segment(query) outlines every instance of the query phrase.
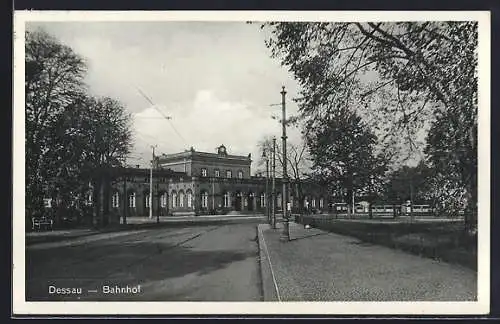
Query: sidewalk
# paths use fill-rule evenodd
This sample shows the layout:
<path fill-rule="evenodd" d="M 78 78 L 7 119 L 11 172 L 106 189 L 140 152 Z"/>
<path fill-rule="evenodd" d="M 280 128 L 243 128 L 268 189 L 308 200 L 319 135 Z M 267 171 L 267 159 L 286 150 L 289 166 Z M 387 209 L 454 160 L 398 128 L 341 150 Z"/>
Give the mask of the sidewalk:
<path fill-rule="evenodd" d="M 363 243 L 354 238 L 327 232 L 315 228 L 304 229 L 303 225 L 290 222 L 290 242 L 281 242 L 279 238 L 283 225 L 278 223 L 278 229 L 274 230 L 267 224 L 258 224 L 258 231 L 262 278 L 265 301 L 472 301 L 477 300 L 477 273 L 464 267 L 439 262 L 381 246 Z"/>

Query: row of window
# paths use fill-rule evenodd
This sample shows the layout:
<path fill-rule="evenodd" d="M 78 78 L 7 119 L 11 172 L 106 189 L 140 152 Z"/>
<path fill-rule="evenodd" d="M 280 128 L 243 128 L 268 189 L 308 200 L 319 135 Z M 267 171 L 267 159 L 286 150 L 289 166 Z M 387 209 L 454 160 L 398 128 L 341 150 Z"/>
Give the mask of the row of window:
<path fill-rule="evenodd" d="M 185 195 L 184 192 L 180 192 L 177 196 L 177 193 L 172 193 L 172 204 L 173 208 L 179 207 L 184 207 L 185 196 L 188 196 L 186 200 L 187 202 L 187 207 L 191 209 L 193 200 L 192 193 L 193 192 L 189 191 Z M 133 192 L 128 195 L 128 207 L 132 208 L 136 208 L 136 194 L 137 193 Z M 120 200 L 119 193 L 115 192 L 112 196 L 112 207 L 116 208 L 120 207 Z M 167 206 L 167 193 L 163 193 L 160 197 L 160 206 L 163 208 Z M 148 193 L 145 196 L 145 208 L 150 208 L 151 204 L 151 197 Z"/>
<path fill-rule="evenodd" d="M 319 201 L 319 207 L 321 210 L 324 206 L 324 202 L 323 198 L 320 198 Z M 312 199 L 310 203 L 311 207 L 312 208 L 316 208 L 316 200 L 314 199 Z M 306 208 L 309 207 L 309 201 L 306 199 L 304 199 L 304 205 Z"/>
<path fill-rule="evenodd" d="M 201 171 L 201 176 L 203 177 L 207 177 L 208 175 L 208 171 L 206 168 L 202 168 Z M 226 170 L 226 178 L 232 178 L 232 171 L 230 170 Z M 214 171 L 214 177 L 220 177 L 220 170 L 216 169 Z M 237 174 L 237 175 L 239 179 L 243 179 L 243 171 L 239 170 Z"/>
<path fill-rule="evenodd" d="M 207 208 L 208 206 L 208 192 L 205 191 L 201 193 L 201 204 L 202 208 Z M 223 206 L 227 208 L 231 206 L 230 200 L 231 196 L 230 192 L 225 192 L 223 195 Z M 263 192 L 260 199 L 261 203 L 261 207 L 265 207 L 265 195 Z"/>
<path fill-rule="evenodd" d="M 177 207 L 184 208 L 185 195 L 182 191 L 178 194 L 175 192 L 172 193 L 172 207 L 175 208 Z M 134 208 L 136 207 L 136 192 L 131 192 L 128 197 L 128 206 Z M 205 191 L 201 193 L 201 204 L 203 208 L 208 208 L 208 192 Z M 118 208 L 120 204 L 119 193 L 115 192 L 112 197 L 112 207 Z M 230 200 L 231 194 L 228 192 L 224 192 L 223 199 L 224 207 L 230 207 Z M 193 196 L 191 191 L 187 191 L 186 195 L 187 197 L 187 208 L 192 208 Z M 163 193 L 160 197 L 160 204 L 162 208 L 167 206 L 167 194 Z M 260 207 L 266 207 L 266 202 L 265 195 L 263 192 L 260 196 Z M 145 207 L 148 208 L 151 206 L 151 198 L 149 194 L 146 194 L 145 199 Z M 324 202 L 323 198 L 319 198 L 319 208 L 324 208 Z M 316 208 L 316 200 L 312 199 L 310 203 L 312 208 Z M 277 205 L 281 206 L 281 195 L 277 195 Z M 303 205 L 307 208 L 309 207 L 309 202 L 306 198 Z M 293 203 L 293 197 L 292 199 L 292 205 Z M 251 197 L 253 197 L 252 193 Z"/>
<path fill-rule="evenodd" d="M 201 193 L 201 202 L 202 208 L 207 208 L 208 206 L 208 191 L 207 193 L 206 191 Z M 228 192 L 224 193 L 223 198 L 224 207 L 230 207 L 230 194 L 231 193 Z M 260 207 L 265 208 L 266 204 L 265 193 L 261 193 L 260 198 Z M 277 198 L 277 206 L 281 206 L 282 203 L 280 194 L 278 194 L 276 198 Z M 323 208 L 323 199 L 322 197 L 319 201 L 320 208 Z M 315 208 L 315 200 L 312 200 L 312 207 Z M 250 197 L 253 198 L 253 194 L 250 194 Z M 292 199 L 292 206 L 293 204 L 293 197 Z"/>

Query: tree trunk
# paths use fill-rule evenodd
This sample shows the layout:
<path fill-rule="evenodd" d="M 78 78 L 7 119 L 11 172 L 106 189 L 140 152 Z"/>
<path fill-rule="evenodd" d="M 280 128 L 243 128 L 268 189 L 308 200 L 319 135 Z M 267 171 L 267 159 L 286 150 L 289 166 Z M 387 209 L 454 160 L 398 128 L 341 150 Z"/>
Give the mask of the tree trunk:
<path fill-rule="evenodd" d="M 103 176 L 103 181 L 102 188 L 103 186 L 102 195 L 102 224 L 103 226 L 107 226 L 109 224 L 110 220 L 110 188 L 110 184 L 111 180 L 107 170 Z"/>
<path fill-rule="evenodd" d="M 128 201 L 127 188 L 126 184 L 127 182 L 127 178 L 125 174 L 123 177 L 123 193 L 122 197 L 123 202 L 122 207 L 123 205 L 123 224 L 127 224 L 127 215 Z"/>
<path fill-rule="evenodd" d="M 302 187 L 300 182 L 298 182 L 298 184 L 296 187 L 296 196 L 298 200 L 298 206 L 299 214 L 302 214 L 303 208 L 303 198 Z"/>
<path fill-rule="evenodd" d="M 99 227 L 100 223 L 101 213 L 101 198 L 100 200 L 101 192 L 101 177 L 97 177 L 99 178 L 93 180 L 93 196 L 92 201 L 93 206 L 92 224 L 91 222 L 92 227 Z"/>
<path fill-rule="evenodd" d="M 476 228 L 477 224 L 477 192 L 476 175 L 474 172 L 471 176 L 471 180 L 468 187 L 469 195 L 467 207 L 465 211 L 464 218 L 465 232 L 471 232 Z"/>

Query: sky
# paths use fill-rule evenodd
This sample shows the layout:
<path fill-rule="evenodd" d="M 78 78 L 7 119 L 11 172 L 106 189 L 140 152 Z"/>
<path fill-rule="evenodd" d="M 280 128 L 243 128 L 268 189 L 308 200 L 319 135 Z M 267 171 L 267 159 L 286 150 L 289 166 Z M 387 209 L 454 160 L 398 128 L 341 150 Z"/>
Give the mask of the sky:
<path fill-rule="evenodd" d="M 229 154 L 244 155 L 252 154 L 252 172 L 256 171 L 258 156 L 258 142 L 266 136 L 281 137 L 281 124 L 271 116 L 281 117 L 281 87 L 286 86 L 287 115 L 297 114 L 297 108 L 292 99 L 297 96 L 299 86 L 285 67 L 281 66 L 278 60 L 270 57 L 270 50 L 265 47 L 267 32 L 261 29 L 259 24 L 248 24 L 244 22 L 130 22 L 29 22 L 27 29 L 42 28 L 70 47 L 87 61 L 88 71 L 85 80 L 90 92 L 97 96 L 108 96 L 121 101 L 133 117 L 134 148 L 127 164 L 148 167 L 152 152 L 151 145 L 156 145 L 156 154 L 181 152 L 192 147 L 197 151 L 215 152 L 217 146 L 224 144 Z M 300 132 L 296 129 L 288 129 L 289 140 L 296 143 L 300 142 Z M 162 115 L 172 117 L 168 121 Z M 141 91 L 150 99 L 142 96 Z"/>

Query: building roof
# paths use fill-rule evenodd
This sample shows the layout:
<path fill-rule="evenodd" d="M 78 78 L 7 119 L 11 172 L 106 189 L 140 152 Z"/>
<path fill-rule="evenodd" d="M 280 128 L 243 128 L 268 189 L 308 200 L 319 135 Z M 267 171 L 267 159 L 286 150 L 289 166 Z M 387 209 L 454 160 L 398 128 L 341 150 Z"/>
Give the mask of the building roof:
<path fill-rule="evenodd" d="M 188 158 L 192 159 L 197 157 L 204 158 L 210 158 L 225 159 L 243 161 L 247 161 L 251 162 L 251 153 L 246 156 L 242 155 L 232 155 L 228 154 L 224 145 L 220 145 L 218 149 L 217 153 L 212 153 L 199 151 L 195 151 L 193 147 L 188 150 L 181 152 L 170 154 L 163 154 L 158 157 L 159 163 L 184 158 Z"/>

